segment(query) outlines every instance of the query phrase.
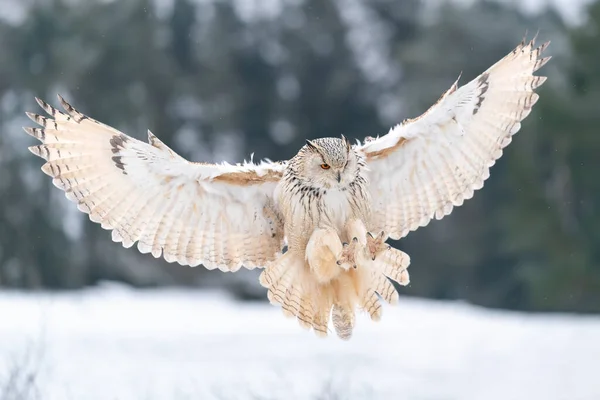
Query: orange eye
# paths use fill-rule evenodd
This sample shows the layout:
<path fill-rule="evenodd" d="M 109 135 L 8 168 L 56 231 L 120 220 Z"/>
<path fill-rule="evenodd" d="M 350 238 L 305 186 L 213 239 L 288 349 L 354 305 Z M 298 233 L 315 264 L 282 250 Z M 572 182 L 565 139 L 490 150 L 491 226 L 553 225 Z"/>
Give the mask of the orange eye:
<path fill-rule="evenodd" d="M 321 164 L 321 168 L 325 170 L 329 169 L 331 167 L 327 164 Z"/>

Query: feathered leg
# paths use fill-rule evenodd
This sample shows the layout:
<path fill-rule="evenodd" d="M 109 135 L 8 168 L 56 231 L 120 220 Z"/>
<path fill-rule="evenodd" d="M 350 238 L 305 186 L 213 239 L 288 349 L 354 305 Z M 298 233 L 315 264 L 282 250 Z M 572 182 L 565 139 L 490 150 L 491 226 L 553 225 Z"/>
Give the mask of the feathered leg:
<path fill-rule="evenodd" d="M 355 238 L 357 238 L 360 245 L 363 247 L 366 245 L 367 230 L 364 223 L 359 219 L 352 219 L 347 222 L 345 230 L 349 240 Z"/>
<path fill-rule="evenodd" d="M 345 225 L 345 235 L 350 243 L 348 246 L 349 248 L 345 249 L 348 254 L 349 252 L 349 261 L 353 262 L 354 269 L 358 264 L 362 266 L 366 264 L 366 257 L 365 250 L 367 242 L 367 230 L 363 222 L 359 219 L 352 219 Z"/>
<path fill-rule="evenodd" d="M 344 247 L 336 231 L 331 228 L 317 228 L 312 234 L 306 248 L 306 259 L 312 272 L 319 283 L 326 284 L 339 275 L 343 271 L 337 263 L 344 251 Z"/>

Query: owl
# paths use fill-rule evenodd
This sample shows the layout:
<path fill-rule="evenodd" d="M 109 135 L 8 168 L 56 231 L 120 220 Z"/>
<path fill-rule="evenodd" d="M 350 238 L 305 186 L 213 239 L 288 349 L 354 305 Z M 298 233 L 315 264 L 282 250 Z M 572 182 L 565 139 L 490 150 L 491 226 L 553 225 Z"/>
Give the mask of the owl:
<path fill-rule="evenodd" d="M 52 182 L 92 220 L 112 232 L 112 239 L 127 248 L 137 243 L 138 250 L 178 264 L 234 272 L 242 267 L 263 269 L 259 278 L 271 303 L 282 307 L 283 313 L 323 337 L 334 331 L 340 339 L 351 339 L 358 310 L 377 322 L 382 316 L 382 301 L 396 304 L 399 295 L 392 281 L 404 286 L 409 283 L 409 255 L 386 244 L 388 238 L 398 240 L 434 219 L 441 219 L 483 187 L 492 167 L 539 99 L 535 91 L 547 78 L 532 75 L 551 58 L 541 56 L 549 41 L 536 48 L 534 40 L 522 42 L 511 52 L 465 86 L 458 87 L 458 80 L 422 115 L 392 127 L 387 134 L 352 144 L 343 136 L 309 140 L 291 160 L 212 164 L 185 160 L 149 131 L 147 144 L 81 113 L 59 96 L 63 112 L 36 98 L 48 116 L 26 113 L 40 127 L 23 129 L 43 143 L 29 148 L 36 155 L 46 160 L 41 170 L 52 177 Z"/>

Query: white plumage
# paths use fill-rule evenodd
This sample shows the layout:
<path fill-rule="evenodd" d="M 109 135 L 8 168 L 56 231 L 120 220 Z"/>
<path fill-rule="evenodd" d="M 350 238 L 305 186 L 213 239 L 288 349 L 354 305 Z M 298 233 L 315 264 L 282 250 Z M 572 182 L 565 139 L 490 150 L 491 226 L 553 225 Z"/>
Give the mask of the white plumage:
<path fill-rule="evenodd" d="M 84 115 L 58 96 L 66 114 L 38 99 L 38 103 L 52 118 L 27 113 L 41 128 L 24 128 L 43 143 L 29 149 L 47 161 L 41 169 L 53 178 L 53 183 L 93 221 L 112 231 L 113 240 L 129 247 L 136 243 L 139 250 L 178 264 L 233 271 L 245 268 L 265 267 L 259 281 L 267 288 L 270 301 L 320 335 L 327 335 L 330 318 L 339 337 L 346 339 L 351 336 L 357 307 L 367 311 L 374 321 L 382 316 L 378 296 L 393 304 L 399 297 L 389 279 L 407 285 L 409 256 L 384 244 L 388 237 L 399 239 L 435 218 L 441 219 L 483 187 L 491 166 L 498 159 L 539 97 L 534 91 L 546 78 L 532 75 L 551 58 L 539 58 L 548 43 L 536 48 L 533 41 L 522 44 L 479 76 L 459 89 L 457 81 L 424 115 L 393 127 L 386 135 L 351 146 L 346 139 L 327 138 L 308 142 L 291 161 L 273 163 L 215 164 L 187 162 L 148 131 L 149 143 L 144 143 Z M 286 243 L 289 251 L 281 254 Z"/>

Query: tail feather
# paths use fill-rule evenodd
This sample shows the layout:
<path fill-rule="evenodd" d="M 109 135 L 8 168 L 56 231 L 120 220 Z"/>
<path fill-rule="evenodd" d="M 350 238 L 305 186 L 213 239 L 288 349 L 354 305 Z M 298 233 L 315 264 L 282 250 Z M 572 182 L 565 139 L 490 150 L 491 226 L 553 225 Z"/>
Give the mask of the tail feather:
<path fill-rule="evenodd" d="M 331 283 L 334 290 L 335 296 L 332 313 L 332 321 L 336 332 L 339 337 L 344 340 L 350 340 L 353 329 L 355 325 L 355 309 L 359 302 L 359 294 L 361 289 L 368 284 L 368 276 L 363 273 L 362 267 L 360 271 L 352 269 L 342 274 Z"/>
<path fill-rule="evenodd" d="M 309 272 L 304 270 L 304 260 L 288 252 L 264 270 L 260 277 L 260 283 L 264 286 L 268 288 L 267 297 L 272 304 L 280 305 L 284 314 L 288 317 L 296 317 L 301 325 L 306 328 L 315 328 L 315 331 L 323 331 L 322 318 L 316 317 L 314 291 L 308 287 L 311 283 L 309 277 L 305 275 Z"/>
<path fill-rule="evenodd" d="M 370 290 L 361 297 L 360 305 L 361 309 L 368 313 L 372 321 L 380 321 L 382 312 L 382 307 L 379 298 L 375 290 Z"/>
<path fill-rule="evenodd" d="M 370 263 L 371 267 L 369 268 L 361 268 L 354 270 L 354 274 L 360 274 L 354 279 L 355 285 L 356 293 L 359 294 L 357 302 L 359 308 L 370 315 L 372 321 L 378 321 L 381 319 L 382 307 L 374 285 L 374 279 L 376 279 L 378 269 L 372 267 L 374 263 Z"/>
<path fill-rule="evenodd" d="M 351 338 L 353 330 L 355 323 L 355 312 L 352 306 L 345 304 L 334 304 L 332 312 L 332 321 L 336 332 L 339 337 L 344 340 L 348 340 Z"/>
<path fill-rule="evenodd" d="M 398 294 L 396 290 L 392 284 L 386 276 L 380 273 L 376 276 L 375 290 L 384 300 L 390 304 L 395 304 L 398 302 L 399 298 Z"/>
<path fill-rule="evenodd" d="M 328 334 L 328 329 L 330 313 L 331 309 L 333 305 L 333 297 L 330 290 L 326 290 L 322 292 L 319 301 L 319 305 L 320 307 L 316 309 L 313 319 L 313 323 L 312 327 L 318 337 L 326 337 Z"/>
<path fill-rule="evenodd" d="M 259 277 L 259 282 L 263 287 L 270 288 L 274 285 L 280 280 L 283 275 L 289 268 L 285 269 L 292 260 L 289 260 L 290 256 L 286 253 L 266 268 L 265 268 Z"/>
<path fill-rule="evenodd" d="M 288 287 L 290 287 L 293 279 L 297 273 L 296 266 L 298 262 L 290 253 L 286 253 L 264 270 L 260 275 L 259 282 L 268 289 L 267 295 L 269 300 L 272 304 L 281 305 L 285 304 L 285 297 Z"/>
<path fill-rule="evenodd" d="M 410 256 L 403 251 L 390 247 L 391 248 L 383 253 L 379 264 L 382 273 L 391 279 L 403 285 L 407 285 L 409 282 L 407 269 L 410 264 Z"/>

